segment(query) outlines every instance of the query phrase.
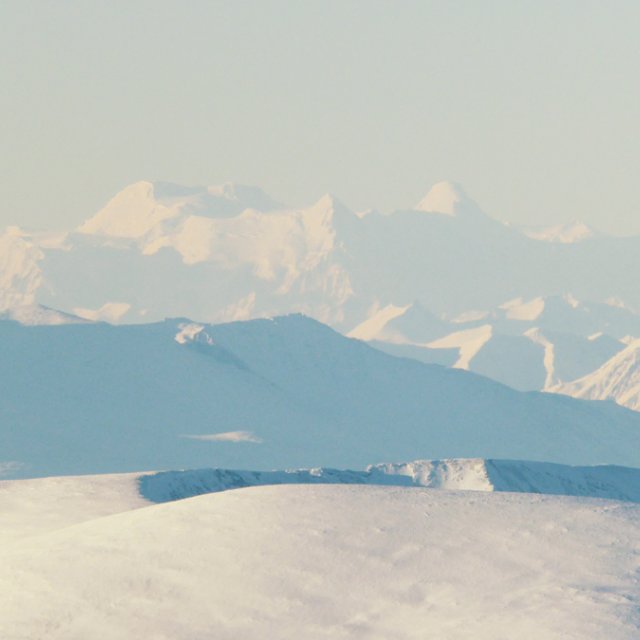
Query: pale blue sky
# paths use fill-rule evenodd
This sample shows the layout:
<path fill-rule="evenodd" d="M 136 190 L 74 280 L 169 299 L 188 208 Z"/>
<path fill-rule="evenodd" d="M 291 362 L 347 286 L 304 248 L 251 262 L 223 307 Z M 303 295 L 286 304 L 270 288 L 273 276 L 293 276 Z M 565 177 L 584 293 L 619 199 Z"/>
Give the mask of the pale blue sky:
<path fill-rule="evenodd" d="M 44 2 L 5 0 L 0 4 L 1 141 L 0 226 L 15 223 L 28 227 L 61 228 L 78 224 L 126 184 L 141 179 L 163 179 L 189 184 L 215 184 L 229 180 L 261 185 L 275 197 L 291 204 L 307 204 L 329 190 L 355 209 L 408 207 L 418 201 L 433 181 L 455 179 L 493 216 L 516 223 L 549 224 L 578 218 L 612 233 L 640 233 L 640 213 L 635 190 L 640 168 L 639 86 L 640 50 L 640 4 L 636 1 L 396 1 L 178 1 Z"/>

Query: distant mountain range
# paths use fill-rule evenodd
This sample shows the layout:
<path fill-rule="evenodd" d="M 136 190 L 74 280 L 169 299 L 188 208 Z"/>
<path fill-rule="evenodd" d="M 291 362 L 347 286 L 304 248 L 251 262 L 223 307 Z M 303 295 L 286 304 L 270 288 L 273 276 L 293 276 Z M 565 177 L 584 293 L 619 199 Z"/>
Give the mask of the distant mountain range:
<path fill-rule="evenodd" d="M 521 390 L 554 390 L 558 386 L 591 373 L 625 348 L 634 335 L 640 335 L 640 317 L 627 310 L 604 304 L 584 304 L 569 296 L 532 299 L 527 302 L 516 299 L 488 312 L 463 315 L 447 322 L 426 310 L 418 303 L 401 307 L 390 305 L 376 311 L 365 321 L 349 332 L 349 336 L 364 340 L 376 347 L 392 354 L 469 370 L 487 376 Z"/>
<path fill-rule="evenodd" d="M 346 332 L 368 319 L 372 309 L 421 303 L 438 316 L 453 317 L 472 310 L 486 312 L 518 297 L 524 301 L 567 296 L 592 303 L 624 305 L 628 310 L 640 310 L 640 293 L 634 275 L 640 271 L 640 237 L 616 238 L 586 231 L 578 222 L 545 233 L 512 227 L 490 218 L 455 183 L 437 183 L 414 209 L 383 214 L 376 211 L 356 214 L 329 194 L 310 207 L 293 209 L 276 202 L 258 188 L 229 184 L 216 187 L 186 187 L 164 183 L 140 182 L 127 187 L 77 229 L 54 233 L 29 233 L 12 226 L 0 236 L 0 309 L 37 303 L 93 319 L 141 322 L 181 316 L 207 321 L 223 321 L 301 311 Z"/>
<path fill-rule="evenodd" d="M 599 400 L 605 400 L 609 399 L 640 412 L 640 340 L 634 340 L 624 349 L 620 351 L 596 370 L 572 382 L 558 385 L 553 391 L 580 398 Z"/>
<path fill-rule="evenodd" d="M 200 322 L 222 322 L 300 312 L 392 354 L 477 372 L 520 390 L 557 391 L 594 399 L 611 399 L 637 410 L 637 362 L 627 358 L 629 344 L 640 337 L 640 291 L 635 274 L 640 273 L 640 237 L 616 238 L 597 233 L 577 221 L 544 229 L 516 228 L 491 219 L 456 183 L 437 183 L 412 210 L 354 213 L 331 194 L 307 208 L 291 208 L 277 202 L 257 187 L 229 184 L 212 187 L 190 187 L 158 182 L 139 182 L 127 187 L 77 229 L 52 233 L 28 232 L 12 226 L 0 234 L 0 317 L 28 325 L 105 321 L 113 323 L 145 323 L 171 317 L 188 317 Z M 603 377 L 617 379 L 615 385 L 601 383 Z M 628 363 L 618 368 L 618 356 Z"/>

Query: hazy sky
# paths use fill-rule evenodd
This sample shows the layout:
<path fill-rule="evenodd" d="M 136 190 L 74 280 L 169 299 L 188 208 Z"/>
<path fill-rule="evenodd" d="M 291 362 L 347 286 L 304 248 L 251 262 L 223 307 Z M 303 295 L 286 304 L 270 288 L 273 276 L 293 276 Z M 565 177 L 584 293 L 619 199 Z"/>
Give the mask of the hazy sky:
<path fill-rule="evenodd" d="M 408 207 L 418 201 L 433 181 L 455 179 L 494 217 L 518 223 L 550 224 L 579 218 L 605 231 L 640 234 L 640 210 L 636 194 L 640 164 L 639 1 L 542 0 L 354 1 L 267 0 L 218 2 L 190 0 L 47 2 L 2 0 L 0 7 L 0 136 L 1 142 L 0 223 L 54 229 L 76 225 L 127 184 L 140 179 L 163 179 L 188 184 L 216 184 L 229 180 L 260 185 L 280 201 L 305 205 L 330 190 L 355 209 Z"/>

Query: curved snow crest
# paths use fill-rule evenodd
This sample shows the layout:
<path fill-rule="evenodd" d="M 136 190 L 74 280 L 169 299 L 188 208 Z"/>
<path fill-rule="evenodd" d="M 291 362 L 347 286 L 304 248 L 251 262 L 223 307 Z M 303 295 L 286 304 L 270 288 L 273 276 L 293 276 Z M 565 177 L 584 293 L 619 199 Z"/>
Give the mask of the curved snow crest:
<path fill-rule="evenodd" d="M 269 471 L 259 471 L 216 469 L 209 469 L 174 471 L 165 471 L 154 474 L 144 475 L 139 478 L 139 489 L 142 496 L 151 502 L 160 503 L 183 499 L 205 494 L 247 487 L 298 484 L 363 484 L 412 486 L 413 482 L 409 478 L 398 475 L 386 474 L 375 470 L 365 471 L 340 470 L 327 468 Z"/>
<path fill-rule="evenodd" d="M 473 459 L 420 460 L 404 463 L 385 463 L 370 465 L 363 471 L 324 468 L 270 471 L 251 471 L 220 469 L 207 469 L 176 471 L 166 471 L 140 476 L 138 480 L 140 495 L 151 502 L 158 503 L 188 498 L 203 494 L 256 486 L 291 484 L 342 484 L 410 486 L 447 490 L 461 490 L 529 493 L 603 498 L 640 503 L 640 469 L 617 466 L 572 466 L 541 462 L 482 459 Z"/>

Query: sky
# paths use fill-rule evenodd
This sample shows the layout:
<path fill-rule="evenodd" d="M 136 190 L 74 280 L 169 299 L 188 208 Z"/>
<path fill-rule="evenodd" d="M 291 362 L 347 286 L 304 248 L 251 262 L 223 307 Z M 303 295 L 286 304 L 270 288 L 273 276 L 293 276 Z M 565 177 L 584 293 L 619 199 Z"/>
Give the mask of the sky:
<path fill-rule="evenodd" d="M 124 186 L 138 180 L 166 180 L 190 185 L 235 182 L 260 185 L 276 199 L 294 205 L 308 204 L 330 191 L 355 210 L 406 208 L 418 202 L 436 180 L 456 180 L 493 217 L 516 224 L 545 225 L 580 219 L 609 234 L 640 234 L 640 211 L 635 190 L 640 164 L 639 2 L 635 1 L 511 0 L 384 1 L 380 0 L 231 0 L 227 2 L 188 0 L 39 1 L 5 0 L 0 4 L 0 142 L 0 228 L 13 223 L 31 229 L 71 228 L 93 214 Z"/>

